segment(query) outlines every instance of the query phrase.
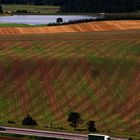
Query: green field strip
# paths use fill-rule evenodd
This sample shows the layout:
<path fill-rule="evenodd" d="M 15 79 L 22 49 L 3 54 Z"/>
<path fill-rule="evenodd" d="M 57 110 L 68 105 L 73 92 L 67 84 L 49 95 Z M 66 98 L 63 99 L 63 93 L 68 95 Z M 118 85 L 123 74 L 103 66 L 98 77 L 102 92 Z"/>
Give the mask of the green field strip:
<path fill-rule="evenodd" d="M 91 101 L 92 101 L 95 106 L 96 111 L 99 116 L 103 115 L 102 114 L 100 111 L 100 108 L 98 103 L 97 102 L 97 98 L 95 93 L 94 92 L 89 86 L 87 82 L 88 81 L 85 81 L 84 86 L 84 88 Z"/>
<path fill-rule="evenodd" d="M 37 54 L 39 56 L 43 56 L 48 55 L 45 53 L 48 53 L 47 50 L 48 49 L 43 46 L 46 44 L 42 43 L 44 44 L 36 42 L 34 43 L 33 43 L 30 51 L 33 52 L 35 53 L 33 54 Z"/>
<path fill-rule="evenodd" d="M 4 84 L 0 86 L 2 87 L 0 88 L 1 90 L 1 95 L 4 95 L 0 97 L 2 98 L 2 101 L 6 104 L 5 108 L 2 109 L 6 110 L 1 114 L 6 115 L 4 119 L 7 119 L 5 118 L 9 117 L 9 114 L 7 117 L 6 113 L 9 113 L 10 113 L 10 114 L 11 116 L 12 111 L 11 114 L 9 111 L 9 107 L 10 108 L 12 109 L 10 106 L 11 104 L 13 107 L 13 110 L 17 105 L 18 107 L 18 103 L 16 102 L 12 102 L 16 99 L 18 98 L 10 93 L 14 93 L 15 91 L 15 85 L 13 85 L 13 82 L 12 84 L 9 78 L 9 77 L 6 77 L 3 81 Z"/>
<path fill-rule="evenodd" d="M 0 122 L 5 120 L 5 116 L 9 113 L 7 113 L 8 104 L 6 100 L 7 99 L 0 99 L 0 114 L 1 112 L 0 117 Z"/>
<path fill-rule="evenodd" d="M 53 77 L 53 72 L 54 74 L 56 69 L 56 65 L 57 64 L 53 65 L 47 73 L 47 75 L 49 79 L 45 79 L 48 80 L 50 80 L 50 83 L 45 83 L 50 85 L 49 86 L 50 87 L 47 87 L 47 84 L 46 87 L 47 88 L 49 88 L 49 89 L 45 91 L 49 93 L 48 94 L 49 97 L 47 98 L 50 98 L 51 101 L 49 101 L 50 105 L 51 108 L 54 114 L 55 116 L 56 114 L 56 118 L 58 114 L 59 116 L 61 114 L 60 110 L 58 110 L 59 104 L 57 102 L 56 96 L 53 90 L 53 86 L 51 81 L 54 79 L 52 79 Z M 60 111 L 56 113 L 57 109 L 58 111 Z M 48 92 L 52 92 L 53 93 L 50 93 Z"/>
<path fill-rule="evenodd" d="M 57 88 L 56 90 L 60 89 L 59 90 L 61 89 L 61 91 L 64 87 L 64 90 L 59 92 L 63 94 L 60 96 L 60 95 L 57 97 L 61 99 L 61 103 L 62 102 L 62 98 L 66 96 L 68 94 L 67 91 L 69 91 L 69 88 L 71 91 L 71 87 L 74 87 L 74 91 L 75 93 L 72 95 L 70 95 L 75 97 L 73 98 L 77 98 L 76 99 L 80 97 L 81 95 L 81 94 L 78 89 L 80 87 L 79 80 L 78 81 L 75 79 L 77 76 L 78 75 L 73 76 L 75 77 L 73 80 L 73 78 L 68 81 L 73 81 L 71 82 L 73 83 L 69 82 L 68 83 L 67 85 L 65 82 L 65 85 L 62 83 L 63 86 L 59 86 L 59 83 L 58 82 L 56 83 L 57 85 L 56 84 Z M 65 102 L 67 103 L 66 109 L 67 108 L 69 108 L 67 106 L 69 106 L 69 103 Z M 80 101 L 82 100 L 80 99 L 81 100 L 78 99 L 76 102 L 78 102 L 78 100 Z M 63 105 L 64 107 L 64 111 L 65 109 L 65 105 Z M 70 108 L 68 111 L 69 113 Z M 68 98 L 69 97 L 66 98 L 67 100 Z M 69 92 L 72 93 L 73 93 L 73 92 Z M 65 98 L 63 99 L 65 100 Z M 66 91 L 65 90 L 66 88 Z"/>
<path fill-rule="evenodd" d="M 134 41 L 130 41 L 130 42 L 126 40 L 127 41 L 120 41 L 118 45 L 118 48 L 117 53 L 118 53 L 122 56 L 123 56 L 127 55 L 128 51 L 127 53 L 128 50 L 127 50 L 129 46 L 130 45 L 134 44 L 132 42 Z"/>
<path fill-rule="evenodd" d="M 135 116 L 135 118 L 133 119 L 135 119 L 139 121 L 140 121 L 140 112 L 138 112 Z"/>
<path fill-rule="evenodd" d="M 116 53 L 118 46 L 119 42 L 117 41 L 112 41 L 114 42 L 110 42 L 109 41 L 110 45 L 104 45 L 106 46 L 104 52 L 108 51 L 108 56 L 113 57 L 111 56 L 115 56 L 118 58 L 122 57 L 118 54 Z M 117 54 L 117 56 L 115 55 Z"/>
<path fill-rule="evenodd" d="M 8 70 L 9 72 L 10 68 L 12 62 L 9 56 L 8 57 L 5 53 L 1 52 L 0 53 L 0 64 L 4 67 L 7 72 Z"/>
<path fill-rule="evenodd" d="M 59 53 L 61 50 L 61 53 L 63 52 L 65 55 L 65 53 L 71 55 L 72 52 L 75 56 L 76 54 L 79 55 L 84 55 L 83 53 L 87 54 L 91 54 L 91 48 L 93 52 L 98 54 L 99 55 L 106 55 L 105 51 L 108 50 L 110 51 L 107 51 L 108 54 L 107 55 L 113 55 L 117 54 L 117 50 L 116 49 L 121 47 L 121 43 L 123 49 L 124 45 L 126 45 L 130 46 L 131 44 L 135 45 L 134 41 L 128 41 L 130 42 L 124 41 L 117 41 L 113 42 L 105 41 L 107 42 L 102 41 L 100 42 L 96 41 L 95 43 L 95 40 L 89 49 L 88 45 L 89 41 L 86 41 L 86 42 L 82 44 L 83 43 L 77 43 L 78 41 L 73 42 L 65 41 L 58 43 L 58 40 L 57 43 L 53 43 L 52 43 L 52 47 L 49 47 L 49 49 L 43 47 L 44 49 L 42 49 L 42 44 L 43 45 L 50 45 L 48 44 L 50 43 L 46 42 L 41 43 L 37 42 L 33 44 L 35 45 L 31 44 L 27 47 L 18 47 L 19 45 L 21 46 L 22 44 L 22 42 L 18 42 L 14 45 L 16 46 L 11 48 L 15 49 L 18 48 L 18 50 L 15 50 L 15 54 L 18 53 L 21 55 L 22 52 L 27 52 L 28 55 L 30 55 L 32 54 L 28 52 L 33 52 L 32 48 L 33 49 L 37 48 L 35 47 L 31 47 L 34 46 L 34 45 L 40 47 L 42 50 L 42 52 L 45 51 L 49 52 L 49 56 L 53 55 L 54 54 Z M 79 54 L 78 53 L 76 50 L 75 52 L 75 48 L 79 48 Z M 62 56 L 64 55 L 62 54 L 58 54 L 60 55 L 56 57 Z M 56 47 L 57 46 L 55 50 L 55 47 L 54 48 L 53 44 L 55 44 Z M 136 49 L 138 48 L 140 47 L 136 47 Z M 39 53 L 36 49 L 35 52 L 37 51 Z M 76 43 L 75 44 L 75 45 L 72 44 Z M 120 54 L 119 57 L 121 56 Z M 138 43 L 137 45 L 139 45 Z M 86 47 L 87 45 L 88 47 Z M 126 43 L 128 44 L 125 44 Z M 65 46 L 67 47 L 64 47 Z M 68 47 L 69 46 L 71 47 Z M 44 54 L 45 56 L 45 53 Z"/>
<path fill-rule="evenodd" d="M 57 44 L 57 48 L 51 53 L 53 54 L 49 54 L 53 56 L 54 55 L 56 57 L 63 57 L 67 55 L 69 49 L 71 49 L 69 45 L 69 43 L 63 42 Z M 53 47 L 53 49 L 54 49 L 54 48 Z"/>
<path fill-rule="evenodd" d="M 99 43 L 97 47 L 95 48 L 97 48 L 97 52 L 99 53 L 96 53 L 102 56 L 107 56 L 105 55 L 110 56 L 112 56 L 114 53 L 115 48 L 116 44 L 116 40 L 115 42 L 107 41 L 109 42 L 100 41 L 102 42 L 96 42 Z M 106 50 L 108 52 L 106 55 Z"/>
<path fill-rule="evenodd" d="M 73 74 L 72 80 L 71 78 L 70 82 L 68 82 L 66 89 L 70 89 L 74 87 L 73 91 L 74 90 L 75 92 L 75 89 L 79 87 L 77 85 L 79 81 L 80 80 L 76 78 L 78 78 L 76 73 L 74 76 Z M 75 88 L 75 86 L 76 86 L 76 87 Z M 66 92 L 66 91 L 65 90 L 65 92 Z M 69 92 L 68 91 L 68 93 L 69 93 Z"/>
<path fill-rule="evenodd" d="M 135 40 L 133 41 L 129 41 L 123 42 L 125 41 L 121 42 L 121 44 L 118 49 L 118 52 L 122 54 L 123 57 L 125 54 L 129 55 L 130 54 L 135 55 L 133 56 L 137 55 L 138 52 L 139 54 L 139 47 L 140 43 L 139 40 Z"/>
<path fill-rule="evenodd" d="M 46 94 L 42 86 L 41 81 L 39 83 L 37 76 L 36 78 L 36 74 L 33 76 L 29 79 L 28 78 L 27 84 L 28 90 L 29 88 L 31 95 L 32 93 L 32 101 L 30 105 L 31 107 L 31 114 L 34 116 L 38 116 L 40 113 L 42 116 L 41 115 L 42 119 L 43 120 L 49 122 L 53 120 L 53 115 L 50 109 L 48 102 L 47 97 L 44 97 L 43 94 L 45 95 Z"/>
<path fill-rule="evenodd" d="M 117 114 L 111 114 L 109 117 L 107 114 L 103 114 L 100 119 L 99 119 L 96 121 L 99 128 L 107 131 L 112 131 L 114 129 L 117 131 L 120 127 L 121 129 L 122 121 L 120 118 L 120 116 L 119 118 Z"/>
<path fill-rule="evenodd" d="M 33 14 L 55 14 L 59 11 L 60 7 L 59 6 L 55 6 L 41 5 L 26 5 L 22 4 L 24 5 L 21 5 L 17 4 L 19 5 L 11 4 L 5 4 L 7 5 L 2 5 L 4 10 L 9 11 L 13 12 L 11 11 L 21 10 L 26 10 L 30 12 L 33 12 Z"/>

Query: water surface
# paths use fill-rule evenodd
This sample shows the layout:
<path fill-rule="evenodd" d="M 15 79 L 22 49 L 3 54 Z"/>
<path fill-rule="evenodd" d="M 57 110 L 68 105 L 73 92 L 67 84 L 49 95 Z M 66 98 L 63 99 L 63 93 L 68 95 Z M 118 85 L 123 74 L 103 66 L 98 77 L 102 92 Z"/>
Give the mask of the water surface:
<path fill-rule="evenodd" d="M 63 22 L 68 22 L 70 20 L 88 19 L 93 18 L 91 19 L 96 19 L 97 17 L 81 15 L 73 15 L 75 16 L 71 15 L 14 15 L 12 16 L 1 16 L 0 19 L 0 23 L 10 23 L 25 24 L 36 25 L 43 24 L 56 23 L 56 19 L 59 18 L 61 18 L 65 21 Z"/>

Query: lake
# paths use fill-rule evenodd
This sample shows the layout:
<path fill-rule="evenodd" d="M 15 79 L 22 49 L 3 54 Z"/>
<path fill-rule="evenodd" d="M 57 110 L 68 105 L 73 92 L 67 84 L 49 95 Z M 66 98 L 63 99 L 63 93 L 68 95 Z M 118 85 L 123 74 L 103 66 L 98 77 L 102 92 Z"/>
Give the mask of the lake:
<path fill-rule="evenodd" d="M 14 15 L 12 16 L 1 16 L 0 19 L 0 23 L 10 23 L 25 24 L 36 25 L 43 24 L 56 23 L 56 19 L 59 18 L 61 18 L 65 21 L 63 22 L 68 22 L 70 20 L 88 19 L 93 18 L 91 19 L 95 19 L 98 18 L 94 16 L 78 15 Z"/>

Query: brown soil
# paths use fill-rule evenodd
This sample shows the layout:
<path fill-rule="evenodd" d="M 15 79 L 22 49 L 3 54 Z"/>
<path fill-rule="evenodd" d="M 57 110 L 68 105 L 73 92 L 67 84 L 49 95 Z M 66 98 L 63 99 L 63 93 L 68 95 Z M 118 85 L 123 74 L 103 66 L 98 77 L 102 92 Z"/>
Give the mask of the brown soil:
<path fill-rule="evenodd" d="M 21 27 L 23 28 L 17 27 L 1 27 L 0 30 L 0 35 L 4 35 L 19 34 L 33 34 L 56 33 L 64 33 L 71 32 L 69 33 L 76 32 L 85 32 L 102 31 L 106 31 L 123 30 L 129 30 L 140 29 L 140 20 L 123 20 L 119 21 L 107 21 L 93 22 L 77 24 L 69 25 L 58 26 L 44 27 Z"/>

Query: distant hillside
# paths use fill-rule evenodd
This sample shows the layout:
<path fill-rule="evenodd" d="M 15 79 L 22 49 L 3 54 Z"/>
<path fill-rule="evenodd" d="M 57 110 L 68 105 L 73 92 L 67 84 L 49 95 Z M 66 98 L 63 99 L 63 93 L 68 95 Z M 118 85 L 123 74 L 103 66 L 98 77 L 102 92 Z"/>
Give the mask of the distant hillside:
<path fill-rule="evenodd" d="M 135 11 L 140 10 L 140 1 L 138 0 L 1 0 L 0 3 L 7 4 L 36 4 L 45 5 L 43 4 L 52 5 L 60 5 L 61 7 L 61 12 L 84 13 L 104 12 L 110 13 L 113 12 L 117 13 L 124 12 L 131 12 Z"/>

